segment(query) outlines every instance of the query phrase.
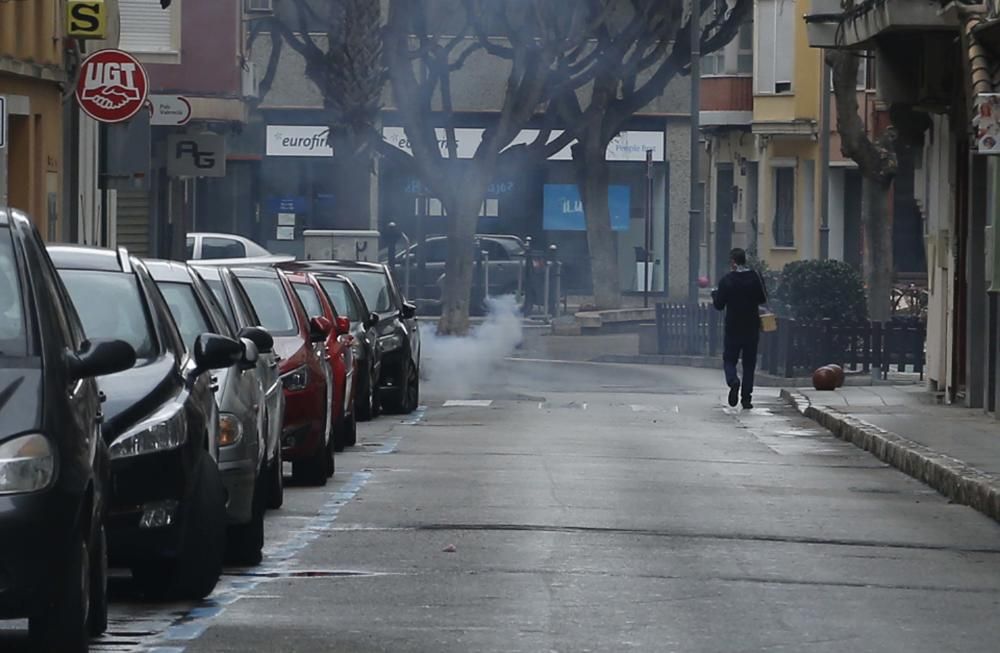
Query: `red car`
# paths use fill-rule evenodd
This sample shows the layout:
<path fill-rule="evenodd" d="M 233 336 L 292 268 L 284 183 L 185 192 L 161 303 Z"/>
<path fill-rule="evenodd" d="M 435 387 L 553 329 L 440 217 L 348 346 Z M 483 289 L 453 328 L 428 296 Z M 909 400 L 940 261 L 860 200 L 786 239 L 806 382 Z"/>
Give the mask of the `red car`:
<path fill-rule="evenodd" d="M 351 333 L 349 319 L 339 315 L 335 306 L 316 278 L 312 274 L 289 272 L 287 276 L 310 317 L 321 317 L 335 326 L 325 341 L 324 357 L 330 364 L 333 386 L 332 408 L 335 451 L 341 451 L 347 446 L 356 445 L 355 382 L 357 376 L 357 361 L 354 350 L 354 337 Z"/>
<path fill-rule="evenodd" d="M 332 322 L 323 316 L 309 317 L 291 284 L 283 273 L 274 269 L 233 267 L 232 271 L 245 291 L 265 329 L 273 336 L 286 403 L 285 417 L 282 433 L 282 458 L 292 463 L 294 480 L 319 487 L 334 473 L 334 448 L 332 440 L 331 388 L 328 366 L 316 349 L 317 344 L 326 342 L 334 331 Z"/>

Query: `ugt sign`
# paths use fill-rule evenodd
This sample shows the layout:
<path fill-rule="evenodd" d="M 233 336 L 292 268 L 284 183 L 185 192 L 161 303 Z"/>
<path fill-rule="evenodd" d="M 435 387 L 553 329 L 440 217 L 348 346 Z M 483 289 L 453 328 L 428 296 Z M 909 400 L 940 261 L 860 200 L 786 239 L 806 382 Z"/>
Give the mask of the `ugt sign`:
<path fill-rule="evenodd" d="M 148 79 L 145 71 L 141 65 L 131 54 L 118 50 L 109 49 L 98 51 L 90 55 L 81 65 L 76 91 L 76 98 L 83 111 L 92 118 L 101 122 L 112 123 L 122 122 L 130 119 L 145 105 L 148 92 Z"/>

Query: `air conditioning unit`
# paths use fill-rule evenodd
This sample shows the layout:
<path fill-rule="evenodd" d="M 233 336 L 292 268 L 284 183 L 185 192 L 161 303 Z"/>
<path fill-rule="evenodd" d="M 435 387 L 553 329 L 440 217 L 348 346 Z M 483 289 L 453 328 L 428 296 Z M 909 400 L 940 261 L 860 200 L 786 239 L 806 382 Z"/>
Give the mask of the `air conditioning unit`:
<path fill-rule="evenodd" d="M 245 98 L 259 98 L 260 94 L 260 81 L 257 72 L 255 62 L 246 61 L 242 69 L 242 96 Z"/>
<path fill-rule="evenodd" d="M 271 13 L 273 10 L 273 0 L 246 0 L 246 11 L 256 13 Z"/>

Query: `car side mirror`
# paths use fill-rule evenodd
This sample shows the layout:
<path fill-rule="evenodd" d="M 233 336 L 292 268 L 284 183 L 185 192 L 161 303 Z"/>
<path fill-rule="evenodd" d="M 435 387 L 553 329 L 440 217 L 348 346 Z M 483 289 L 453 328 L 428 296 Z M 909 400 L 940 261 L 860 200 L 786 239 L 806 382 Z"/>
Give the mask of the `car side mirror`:
<path fill-rule="evenodd" d="M 350 333 L 351 329 L 351 323 L 348 317 L 338 316 L 335 321 L 336 330 L 339 335 L 345 335 Z"/>
<path fill-rule="evenodd" d="M 259 354 L 269 354 L 273 352 L 274 344 L 273 338 L 269 332 L 262 327 L 245 327 L 239 333 L 239 338 L 249 340 L 254 343 Z"/>
<path fill-rule="evenodd" d="M 94 340 L 86 343 L 81 351 L 73 353 L 69 353 L 68 358 L 70 376 L 75 380 L 104 376 L 131 369 L 136 364 L 136 353 L 132 346 L 123 340 Z"/>
<path fill-rule="evenodd" d="M 216 334 L 206 333 L 197 337 L 194 347 L 195 377 L 208 370 L 227 368 L 237 364 L 244 358 L 244 343 L 230 338 Z"/>
<path fill-rule="evenodd" d="M 373 312 L 364 320 L 363 325 L 366 330 L 374 327 L 379 324 L 380 320 L 381 320 L 378 314 Z"/>
<path fill-rule="evenodd" d="M 333 330 L 333 325 L 330 320 L 323 316 L 317 316 L 310 319 L 310 342 L 317 343 L 325 341 Z"/>
<path fill-rule="evenodd" d="M 239 366 L 242 371 L 248 371 L 256 368 L 259 358 L 259 351 L 255 343 L 248 338 L 242 338 L 241 341 L 244 348 L 244 352 Z"/>
<path fill-rule="evenodd" d="M 404 302 L 402 308 L 400 312 L 400 316 L 404 319 L 412 319 L 416 317 L 416 313 L 417 307 L 413 304 L 408 302 Z"/>

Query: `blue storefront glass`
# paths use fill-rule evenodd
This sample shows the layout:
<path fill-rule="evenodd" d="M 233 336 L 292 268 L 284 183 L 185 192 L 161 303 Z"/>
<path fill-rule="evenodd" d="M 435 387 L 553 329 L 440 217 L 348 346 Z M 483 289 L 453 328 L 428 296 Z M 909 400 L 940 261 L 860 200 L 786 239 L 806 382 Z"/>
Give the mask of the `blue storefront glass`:
<path fill-rule="evenodd" d="M 550 231 L 586 231 L 585 215 L 577 184 L 547 184 L 544 186 L 543 229 Z M 627 231 L 630 226 L 630 187 L 622 185 L 610 185 L 609 190 L 609 209 L 612 229 L 616 231 Z"/>

